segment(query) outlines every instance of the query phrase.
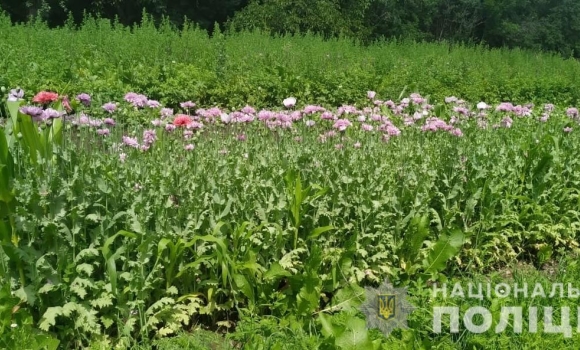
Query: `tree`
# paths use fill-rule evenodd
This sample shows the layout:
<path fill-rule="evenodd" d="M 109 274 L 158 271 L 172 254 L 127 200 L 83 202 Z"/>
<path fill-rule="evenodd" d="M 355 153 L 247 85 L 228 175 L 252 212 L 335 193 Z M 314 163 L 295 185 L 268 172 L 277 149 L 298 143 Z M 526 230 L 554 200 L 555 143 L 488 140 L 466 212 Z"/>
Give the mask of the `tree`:
<path fill-rule="evenodd" d="M 303 33 L 308 31 L 320 34 L 326 37 L 333 37 L 342 35 L 362 38 L 368 35 L 368 29 L 364 25 L 365 9 L 371 1 L 362 1 L 344 0 L 340 1 L 330 0 L 254 0 L 249 3 L 247 7 L 237 13 L 233 19 L 227 25 L 232 30 L 255 29 L 262 29 L 276 34 L 287 33 Z"/>

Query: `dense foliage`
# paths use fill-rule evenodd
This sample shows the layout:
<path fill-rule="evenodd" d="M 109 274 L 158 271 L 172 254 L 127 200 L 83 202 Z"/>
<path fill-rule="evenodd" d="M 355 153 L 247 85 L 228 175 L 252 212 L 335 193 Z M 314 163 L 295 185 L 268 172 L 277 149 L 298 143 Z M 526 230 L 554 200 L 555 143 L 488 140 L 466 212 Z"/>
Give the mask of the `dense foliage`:
<path fill-rule="evenodd" d="M 239 109 L 247 104 L 273 107 L 289 95 L 302 100 L 334 107 L 344 103 L 363 103 L 366 97 L 359 92 L 372 89 L 385 96 L 398 97 L 401 92 L 420 91 L 436 101 L 450 95 L 456 95 L 467 100 L 494 103 L 505 101 L 546 103 L 555 101 L 564 106 L 577 104 L 580 99 L 580 64 L 574 60 L 564 60 L 553 56 L 501 49 L 489 51 L 481 47 L 448 46 L 443 44 L 419 44 L 407 42 L 384 42 L 363 48 L 343 39 L 327 41 L 313 35 L 303 37 L 285 36 L 274 38 L 257 33 L 244 32 L 230 35 L 215 34 L 211 39 L 204 31 L 189 27 L 180 32 L 173 30 L 167 22 L 157 30 L 150 20 L 131 30 L 118 24 L 113 25 L 108 21 L 87 19 L 80 30 L 67 28 L 49 29 L 42 23 L 12 26 L 7 17 L 0 17 L 4 54 L 0 62 L 0 86 L 9 87 L 19 86 L 26 90 L 52 89 L 68 95 L 84 90 L 103 104 L 129 91 L 138 91 L 165 104 L 192 99 L 203 105 L 216 105 Z"/>
<path fill-rule="evenodd" d="M 507 279 L 494 274 L 519 261 L 533 266 L 522 275 L 512 274 L 516 281 L 576 283 L 580 276 L 577 256 L 580 227 L 580 160 L 578 148 L 580 125 L 578 75 L 580 67 L 576 61 L 526 52 L 392 41 L 361 47 L 341 38 L 325 41 L 317 35 L 272 37 L 255 32 L 207 35 L 205 31 L 188 27 L 176 32 L 167 20 L 157 29 L 149 18 L 133 29 L 105 20 L 86 19 L 79 30 L 70 25 L 54 30 L 39 22 L 13 26 L 5 15 L 0 21 L 5 56 L 0 61 L 2 96 L 0 127 L 0 347 L 9 349 L 148 348 L 154 343 L 161 349 L 246 347 L 252 349 L 402 349 L 505 348 L 516 343 L 520 348 L 576 348 L 580 333 L 568 338 L 536 333 L 436 334 L 432 328 L 432 306 L 442 301 L 431 298 L 430 285 L 448 280 Z M 375 286 L 387 277 L 398 286 L 407 286 L 416 310 L 409 319 L 410 328 L 386 337 L 376 330 L 367 330 L 359 310 L 364 286 Z M 578 300 L 551 298 L 447 300 L 463 308 L 478 302 L 497 311 L 501 305 L 568 305 Z M 549 264 L 556 273 L 534 272 Z M 214 331 L 231 332 L 227 340 Z"/>
<path fill-rule="evenodd" d="M 443 40 L 454 43 L 471 43 L 484 44 L 493 47 L 515 47 L 556 52 L 566 57 L 580 57 L 580 2 L 572 0 L 388 0 L 218 0 L 177 1 L 169 2 L 158 0 L 123 0 L 111 1 L 95 0 L 83 1 L 61 0 L 0 0 L 0 9 L 7 11 L 15 22 L 23 22 L 32 16 L 44 19 L 54 27 L 71 20 L 77 24 L 81 22 L 85 13 L 109 19 L 117 18 L 122 24 L 131 25 L 141 20 L 141 11 L 144 9 L 159 21 L 165 16 L 175 25 L 182 26 L 185 16 L 205 29 L 213 30 L 216 23 L 234 30 L 254 28 L 259 28 L 272 33 L 304 33 L 308 31 L 327 36 L 345 35 L 367 42 L 382 38 L 403 38 L 417 40 L 439 41 Z"/>
<path fill-rule="evenodd" d="M 11 90 L 6 106 L 11 114 L 0 137 L 0 224 L 2 281 L 7 308 L 18 305 L 27 322 L 16 323 L 9 313 L 3 327 L 33 325 L 40 329 L 37 342 L 60 341 L 62 346 L 75 348 L 97 343 L 124 347 L 173 334 L 194 324 L 231 327 L 241 320 L 267 316 L 284 319 L 300 329 L 319 327 L 329 345 L 341 348 L 389 348 L 395 339 L 371 338 L 362 319 L 356 317 L 355 301 L 361 299 L 361 286 L 378 283 L 387 278 L 420 294 L 428 282 L 444 281 L 456 271 L 489 271 L 519 259 L 540 264 L 577 247 L 580 217 L 577 206 L 580 180 L 580 161 L 576 149 L 579 112 L 576 108 L 558 109 L 554 105 L 468 104 L 452 96 L 435 105 L 417 93 L 402 99 L 383 101 L 372 90 L 363 95 L 367 103 L 359 107 L 344 105 L 336 109 L 300 104 L 292 97 L 282 101 L 286 109 L 266 110 L 249 106 L 236 110 L 200 108 L 192 101 L 180 102 L 178 109 L 165 108 L 158 102 L 135 92 L 101 106 L 86 92 L 70 99 L 48 91 L 37 94 L 31 102 L 23 90 Z M 335 322 L 338 328 L 330 333 L 327 327 Z M 354 344 L 347 334 L 357 333 Z"/>

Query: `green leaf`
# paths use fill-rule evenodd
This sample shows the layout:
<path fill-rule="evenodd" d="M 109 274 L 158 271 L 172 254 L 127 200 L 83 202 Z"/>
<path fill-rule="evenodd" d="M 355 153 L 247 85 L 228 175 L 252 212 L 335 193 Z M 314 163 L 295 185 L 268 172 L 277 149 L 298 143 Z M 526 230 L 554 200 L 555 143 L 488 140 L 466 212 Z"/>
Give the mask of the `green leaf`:
<path fill-rule="evenodd" d="M 98 298 L 94 299 L 90 301 L 91 306 L 92 306 L 97 309 L 101 309 L 113 305 L 113 300 L 112 295 L 105 293 L 104 293 Z"/>
<path fill-rule="evenodd" d="M 62 315 L 68 317 L 75 311 L 78 311 L 79 306 L 80 305 L 74 302 L 69 302 L 62 306 Z"/>
<path fill-rule="evenodd" d="M 117 296 L 117 276 L 116 265 L 114 259 L 110 258 L 106 260 L 106 266 L 107 274 L 109 278 L 111 284 L 111 288 L 115 296 L 116 294 Z"/>
<path fill-rule="evenodd" d="M 318 308 L 320 300 L 320 286 L 321 282 L 319 278 L 311 275 L 305 276 L 300 276 L 303 285 L 300 289 L 298 294 L 296 298 L 298 309 L 298 314 L 310 314 Z"/>
<path fill-rule="evenodd" d="M 69 288 L 71 292 L 72 292 L 78 296 L 79 296 L 81 300 L 84 299 L 87 294 L 87 292 L 85 288 L 81 285 L 77 284 L 71 284 Z"/>
<path fill-rule="evenodd" d="M 39 294 L 45 294 L 51 291 L 57 287 L 54 284 L 50 283 L 46 283 L 45 285 L 41 287 L 38 291 Z"/>
<path fill-rule="evenodd" d="M 39 153 L 41 156 L 45 155 L 44 149 L 39 132 L 35 123 L 30 116 L 19 113 L 19 123 L 20 131 L 22 135 L 21 143 L 28 152 L 32 163 L 36 166 L 38 163 L 38 157 Z"/>
<path fill-rule="evenodd" d="M 32 306 L 34 306 L 37 298 L 35 289 L 33 285 L 29 285 L 25 287 L 21 287 L 20 289 L 16 290 L 14 295 L 19 298 L 23 301 Z"/>
<path fill-rule="evenodd" d="M 158 312 L 165 309 L 169 306 L 171 306 L 175 304 L 175 300 L 173 298 L 167 297 L 163 297 L 157 301 L 150 306 L 146 311 L 145 314 L 148 315 L 153 315 Z"/>
<path fill-rule="evenodd" d="M 111 189 L 110 188 L 107 184 L 102 178 L 98 178 L 97 181 L 97 187 L 102 193 L 107 194 L 111 193 Z"/>
<path fill-rule="evenodd" d="M 401 254 L 407 262 L 414 263 L 423 245 L 429 234 L 429 218 L 427 214 L 420 217 L 416 216 L 409 223 L 407 231 L 404 236 L 404 240 Z"/>
<path fill-rule="evenodd" d="M 7 203 L 11 201 L 14 196 L 12 192 L 11 186 L 11 182 L 14 178 L 14 162 L 4 133 L 0 131 L 0 201 Z"/>
<path fill-rule="evenodd" d="M 328 225 L 330 226 L 319 227 L 315 229 L 310 233 L 309 238 L 315 238 L 321 235 L 322 233 L 330 231 L 334 229 L 334 226 Z"/>
<path fill-rule="evenodd" d="M 340 336 L 336 338 L 335 344 L 341 349 L 357 350 L 364 349 L 372 349 L 373 345 L 369 336 L 368 332 L 366 328 L 366 321 L 355 317 L 351 317 L 347 320 L 345 330 Z"/>
<path fill-rule="evenodd" d="M 549 245 L 543 245 L 539 250 L 537 254 L 538 256 L 539 263 L 542 264 L 549 260 L 552 257 L 553 253 L 553 248 Z"/>
<path fill-rule="evenodd" d="M 39 326 L 40 329 L 45 331 L 49 331 L 50 327 L 55 325 L 56 323 L 56 317 L 59 316 L 63 315 L 63 308 L 61 307 L 49 307 L 45 312 L 42 317 L 38 326 Z"/>
<path fill-rule="evenodd" d="M 114 323 L 114 320 L 111 318 L 107 316 L 102 316 L 100 319 L 105 328 L 106 329 L 110 328 Z"/>
<path fill-rule="evenodd" d="M 117 276 L 116 265 L 115 260 L 124 252 L 125 248 L 123 246 L 117 249 L 117 251 L 113 254 L 110 253 L 111 246 L 115 240 L 119 236 L 123 236 L 134 239 L 137 238 L 137 234 L 122 230 L 121 230 L 118 233 L 108 238 L 102 248 L 102 253 L 105 260 L 106 271 L 110 281 L 112 291 L 115 296 L 117 295 Z"/>
<path fill-rule="evenodd" d="M 442 118 L 445 114 L 446 110 L 446 106 L 443 104 L 438 104 L 434 109 L 434 113 L 438 118 Z"/>
<path fill-rule="evenodd" d="M 35 344 L 35 349 L 51 350 L 55 350 L 57 349 L 60 342 L 59 340 L 52 337 L 52 336 L 44 334 L 36 334 L 34 337 L 36 343 Z"/>
<path fill-rule="evenodd" d="M 134 233 L 133 233 L 123 230 L 119 230 L 118 233 L 108 238 L 102 248 L 102 252 L 106 259 L 110 256 L 110 247 L 117 237 L 121 235 L 126 237 L 135 239 L 138 236 Z"/>
<path fill-rule="evenodd" d="M 212 260 L 212 257 L 208 256 L 203 256 L 192 262 L 183 266 L 179 271 L 175 277 L 178 278 L 190 270 L 197 267 L 198 266 L 203 262 L 210 261 Z"/>
<path fill-rule="evenodd" d="M 349 284 L 337 292 L 332 299 L 332 306 L 333 310 L 335 309 L 346 310 L 357 309 L 364 302 L 365 298 L 365 289 L 355 284 Z"/>
<path fill-rule="evenodd" d="M 427 261 L 426 273 L 436 273 L 442 271 L 446 266 L 446 262 L 457 254 L 462 245 L 463 245 L 464 235 L 460 230 L 454 230 L 450 236 L 442 235 L 440 238 L 430 251 Z"/>
<path fill-rule="evenodd" d="M 12 229 L 10 225 L 9 225 L 7 221 L 8 220 L 4 221 L 0 219 L 0 242 L 5 242 L 3 243 L 9 244 L 11 237 Z M 5 209 L 1 207 L 3 207 L 3 203 L 0 203 L 0 209 Z"/>
<path fill-rule="evenodd" d="M 11 117 L 12 117 L 14 123 L 16 123 L 16 120 L 19 113 L 20 106 L 22 106 L 23 105 L 25 101 L 23 100 L 20 100 L 16 101 L 6 101 L 6 104 Z"/>
<path fill-rule="evenodd" d="M 233 274 L 233 279 L 238 289 L 239 288 L 246 297 L 248 297 L 250 301 L 254 301 L 254 294 L 252 285 L 249 283 L 246 277 L 240 274 Z"/>
<path fill-rule="evenodd" d="M 284 269 L 278 262 L 273 262 L 267 272 L 264 274 L 263 278 L 266 280 L 274 280 L 280 277 L 287 277 L 292 275 L 292 274 Z"/>
<path fill-rule="evenodd" d="M 344 326 L 337 325 L 333 321 L 333 317 L 325 315 L 323 312 L 318 315 L 318 319 L 321 324 L 322 328 L 322 333 L 325 337 L 330 338 L 337 338 L 344 333 Z"/>
<path fill-rule="evenodd" d="M 52 124 L 49 130 L 49 135 L 48 142 L 51 148 L 55 145 L 61 146 L 63 140 L 62 136 L 63 122 L 62 118 L 56 118 L 58 119 L 54 119 Z"/>
<path fill-rule="evenodd" d="M 84 258 L 87 257 L 96 257 L 99 255 L 99 251 L 91 246 L 91 247 L 82 250 L 76 255 L 75 260 L 75 262 L 78 263 Z"/>

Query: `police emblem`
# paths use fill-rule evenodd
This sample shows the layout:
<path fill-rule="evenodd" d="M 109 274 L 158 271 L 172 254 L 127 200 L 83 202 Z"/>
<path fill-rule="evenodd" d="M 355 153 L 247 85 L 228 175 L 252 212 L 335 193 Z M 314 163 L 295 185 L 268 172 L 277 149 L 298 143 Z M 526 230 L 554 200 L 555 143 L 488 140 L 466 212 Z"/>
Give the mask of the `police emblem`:
<path fill-rule="evenodd" d="M 383 318 L 384 320 L 388 320 L 396 316 L 396 311 L 395 305 L 396 301 L 396 295 L 388 294 L 378 294 L 377 297 L 378 301 L 379 317 Z"/>
<path fill-rule="evenodd" d="M 406 288 L 394 288 L 387 280 L 378 288 L 365 287 L 366 301 L 361 306 L 361 310 L 367 317 L 367 328 L 378 328 L 386 335 L 390 334 L 393 330 L 398 328 L 407 329 L 407 316 L 413 311 L 413 307 L 406 301 Z"/>

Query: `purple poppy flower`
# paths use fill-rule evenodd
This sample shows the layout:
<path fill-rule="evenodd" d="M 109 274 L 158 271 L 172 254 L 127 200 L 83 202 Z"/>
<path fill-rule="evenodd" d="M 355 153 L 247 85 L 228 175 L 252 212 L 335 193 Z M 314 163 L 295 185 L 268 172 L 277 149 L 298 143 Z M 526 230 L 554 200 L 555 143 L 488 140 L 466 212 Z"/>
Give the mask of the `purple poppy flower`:
<path fill-rule="evenodd" d="M 161 105 L 159 101 L 153 100 L 148 100 L 146 103 L 149 108 L 157 108 L 161 107 Z"/>
<path fill-rule="evenodd" d="M 173 109 L 169 108 L 163 108 L 160 110 L 160 114 L 162 119 L 170 117 L 174 115 L 174 113 Z"/>
<path fill-rule="evenodd" d="M 116 122 L 111 118 L 105 118 L 103 121 L 104 124 L 111 126 L 115 126 L 116 124 Z"/>
<path fill-rule="evenodd" d="M 256 110 L 252 107 L 247 105 L 248 106 L 246 106 L 240 110 L 242 111 L 240 112 L 247 114 L 255 114 L 256 112 Z"/>
<path fill-rule="evenodd" d="M 154 130 L 145 130 L 143 133 L 143 140 L 144 144 L 149 145 L 153 144 L 157 139 L 156 131 Z"/>
<path fill-rule="evenodd" d="M 130 92 L 126 94 L 124 98 L 127 102 L 131 103 L 134 107 L 139 108 L 145 107 L 148 101 L 148 99 L 145 95 L 139 94 L 132 92 Z"/>
<path fill-rule="evenodd" d="M 105 104 L 101 107 L 107 112 L 112 114 L 117 108 L 117 106 L 116 104 L 112 102 L 109 102 Z"/>
<path fill-rule="evenodd" d="M 43 114 L 43 110 L 41 107 L 33 106 L 25 106 L 19 109 L 22 114 L 24 114 L 28 115 L 34 118 L 35 117 L 39 117 Z"/>
<path fill-rule="evenodd" d="M 176 128 L 177 127 L 173 124 L 168 124 L 165 126 L 165 130 L 169 132 L 171 132 L 175 130 Z"/>
<path fill-rule="evenodd" d="M 45 119 L 51 119 L 58 118 L 62 116 L 62 113 L 56 110 L 51 108 L 48 108 L 42 112 L 42 118 Z"/>
<path fill-rule="evenodd" d="M 84 105 L 88 107 L 91 103 L 91 96 L 85 93 L 81 93 L 75 98 Z"/>
<path fill-rule="evenodd" d="M 572 118 L 577 118 L 579 114 L 579 112 L 577 108 L 571 107 L 572 108 L 568 108 L 566 112 L 567 115 Z"/>
<path fill-rule="evenodd" d="M 339 130 L 340 131 L 345 131 L 348 127 L 352 125 L 352 123 L 347 119 L 340 119 L 336 121 L 333 126 L 334 128 Z"/>
<path fill-rule="evenodd" d="M 124 145 L 135 148 L 139 148 L 139 144 L 136 138 L 129 137 L 127 136 L 123 136 L 122 139 Z"/>
<path fill-rule="evenodd" d="M 197 105 L 193 102 L 191 101 L 187 101 L 182 103 L 179 105 L 183 108 L 188 109 L 193 108 Z"/>
<path fill-rule="evenodd" d="M 99 119 L 89 119 L 89 126 L 94 127 L 100 127 L 103 123 L 103 121 Z"/>
<path fill-rule="evenodd" d="M 23 98 L 24 96 L 24 92 L 22 89 L 18 88 L 16 89 L 12 89 L 9 94 L 8 101 L 17 101 Z"/>

